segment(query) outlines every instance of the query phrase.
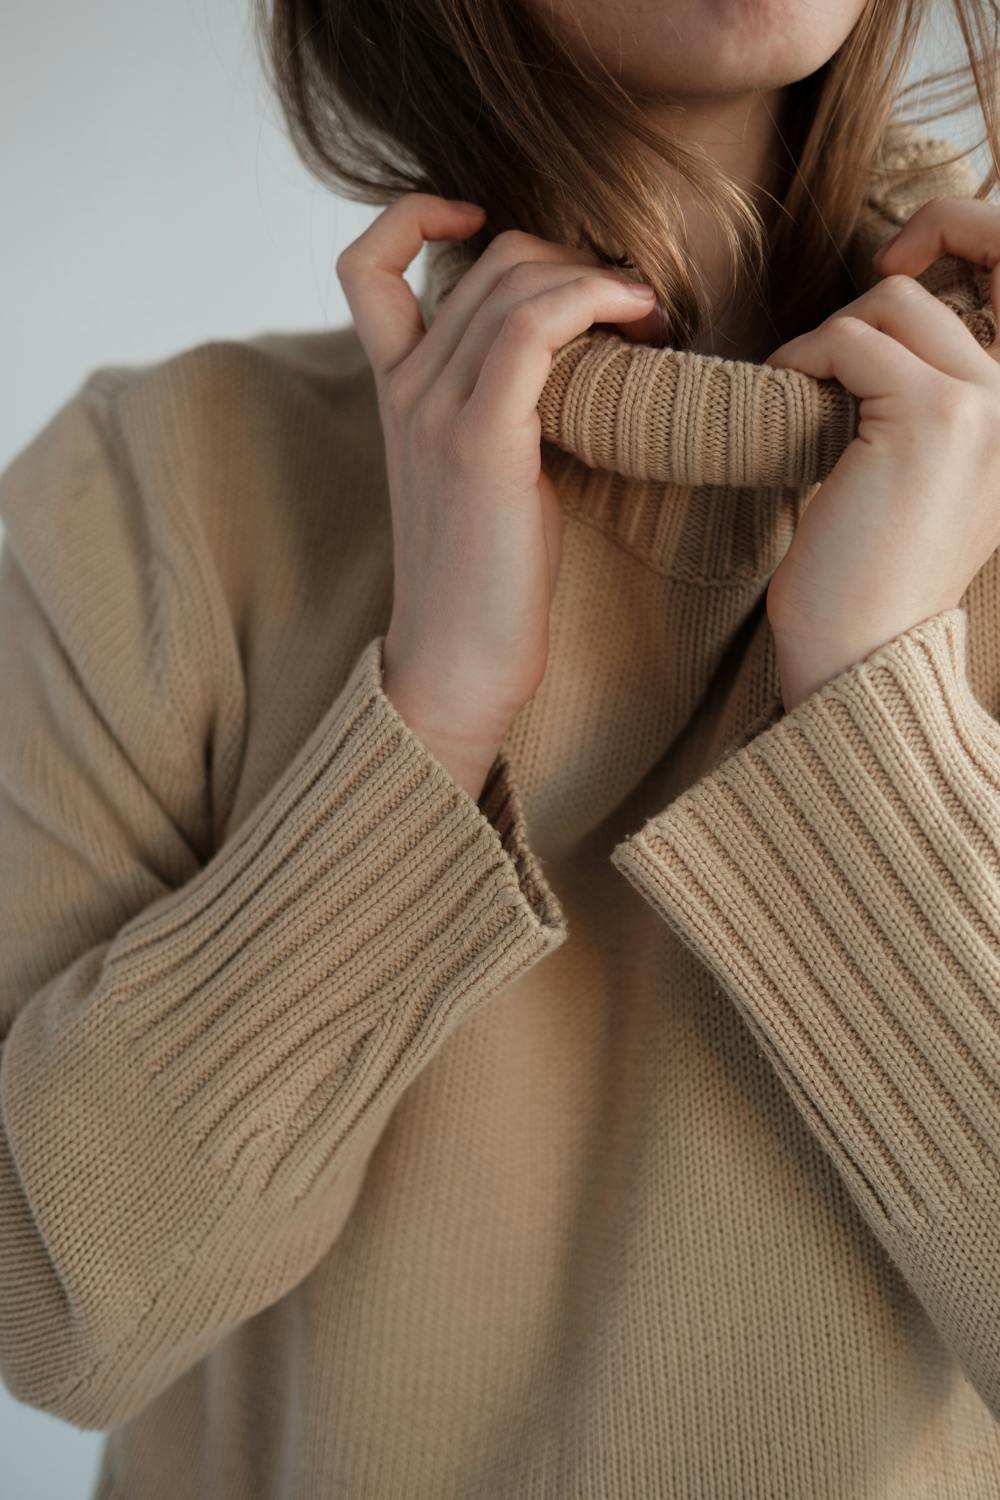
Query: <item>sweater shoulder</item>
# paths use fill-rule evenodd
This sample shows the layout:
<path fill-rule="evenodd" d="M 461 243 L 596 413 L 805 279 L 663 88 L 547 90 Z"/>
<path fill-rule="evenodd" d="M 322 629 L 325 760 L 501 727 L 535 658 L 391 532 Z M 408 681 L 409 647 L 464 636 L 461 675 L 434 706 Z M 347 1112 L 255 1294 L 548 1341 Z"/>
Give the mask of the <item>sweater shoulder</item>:
<path fill-rule="evenodd" d="M 169 516 L 183 524 L 184 509 L 207 518 L 227 500 L 230 486 L 264 467 L 275 473 L 321 443 L 337 451 L 333 472 L 381 452 L 381 436 L 371 370 L 353 326 L 324 331 L 269 332 L 245 339 L 210 338 L 146 363 L 103 364 L 92 369 L 0 472 L 0 522 L 16 531 L 28 511 L 40 511 L 54 521 L 60 508 L 76 503 L 84 492 L 110 482 L 150 519 Z M 295 490 L 282 493 L 283 503 L 293 504 Z"/>
<path fill-rule="evenodd" d="M 243 397 L 253 399 L 281 389 L 295 389 L 330 407 L 334 414 L 343 401 L 355 397 L 374 385 L 370 367 L 354 326 L 348 325 L 331 329 L 272 330 L 245 337 L 209 337 L 147 362 L 103 364 L 89 372 L 81 388 L 120 405 L 139 400 L 178 408 L 191 387 L 200 396 L 209 395 L 219 381 L 237 387 Z"/>
<path fill-rule="evenodd" d="M 333 523 L 341 474 L 348 482 L 382 459 L 382 439 L 372 372 L 353 325 L 326 331 L 267 332 L 243 339 L 213 337 L 147 364 L 103 365 L 90 373 L 79 394 L 84 403 L 103 405 L 119 439 L 135 463 L 154 480 L 161 501 L 207 528 L 208 537 L 231 525 L 234 507 L 244 508 L 247 518 L 262 526 L 269 510 L 280 511 L 280 524 L 288 523 L 297 504 L 310 498 L 315 471 L 324 468 L 326 516 Z"/>
<path fill-rule="evenodd" d="M 937 197 L 972 197 L 976 192 L 978 180 L 968 153 L 947 137 L 906 122 L 894 121 L 886 131 L 872 165 L 869 190 L 869 204 L 891 224 L 898 225 L 907 219 L 925 202 Z"/>
<path fill-rule="evenodd" d="M 219 802 L 227 798 L 250 705 L 274 691 L 276 657 L 297 660 L 304 644 L 332 674 L 341 665 L 326 644 L 342 638 L 351 589 L 341 587 L 367 549 L 380 576 L 391 564 L 391 525 L 382 474 L 384 462 L 373 376 L 353 326 L 325 332 L 268 333 L 249 339 L 210 339 L 142 364 L 105 364 L 94 368 L 0 473 L 0 520 L 4 546 L 65 653 L 108 719 L 125 718 L 141 732 L 172 786 L 196 784 L 211 741 L 226 761 Z M 303 690 L 292 679 L 288 689 L 296 709 Z"/>
<path fill-rule="evenodd" d="M 60 510 L 115 492 L 119 522 L 176 577 L 179 593 L 201 598 L 201 612 L 213 616 L 213 638 L 248 649 L 255 641 L 320 599 L 329 614 L 338 567 L 368 545 L 381 549 L 392 533 L 384 474 L 384 452 L 374 378 L 353 324 L 330 331 L 270 331 L 247 339 L 211 338 L 150 362 L 97 366 L 16 461 L 0 500 L 0 517 L 17 530 L 16 510 L 43 511 L 33 531 L 56 529 Z M 125 538 L 108 534 L 109 553 Z"/>

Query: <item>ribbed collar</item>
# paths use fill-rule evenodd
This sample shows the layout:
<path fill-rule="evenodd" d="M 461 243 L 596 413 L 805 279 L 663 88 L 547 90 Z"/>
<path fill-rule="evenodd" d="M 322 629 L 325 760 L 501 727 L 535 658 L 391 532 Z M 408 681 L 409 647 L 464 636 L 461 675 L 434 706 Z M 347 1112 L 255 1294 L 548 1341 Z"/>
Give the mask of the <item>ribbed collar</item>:
<path fill-rule="evenodd" d="M 798 371 L 671 348 L 630 343 L 612 330 L 591 328 L 558 350 L 538 406 L 544 439 L 589 467 L 627 478 L 685 486 L 806 487 L 823 479 L 858 428 L 858 401 L 836 380 L 817 380 Z M 939 170 L 930 193 L 907 179 L 872 194 L 844 256 L 859 291 L 878 280 L 870 259 L 876 248 L 903 224 L 925 196 L 970 193 L 975 185 L 967 162 Z M 980 343 L 987 346 L 996 334 L 988 272 L 949 255 L 930 266 L 918 279 L 963 320 Z M 426 246 L 426 276 L 420 302 L 428 322 L 466 268 L 461 245 L 443 240 Z M 942 146 L 911 127 L 893 158 L 919 166 L 930 150 L 942 155 Z"/>

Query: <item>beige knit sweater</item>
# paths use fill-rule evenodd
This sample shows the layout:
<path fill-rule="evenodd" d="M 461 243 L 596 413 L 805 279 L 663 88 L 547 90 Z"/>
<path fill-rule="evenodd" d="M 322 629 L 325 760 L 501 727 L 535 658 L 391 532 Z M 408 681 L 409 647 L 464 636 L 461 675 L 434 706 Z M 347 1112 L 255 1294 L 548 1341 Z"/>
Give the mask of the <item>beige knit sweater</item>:
<path fill-rule="evenodd" d="M 854 432 L 856 401 L 837 382 L 587 333 L 559 352 L 542 401 L 545 439 L 568 519 L 546 678 L 513 725 L 477 804 L 449 777 L 381 692 L 381 646 L 391 613 L 391 524 L 373 376 L 349 327 L 206 342 L 151 365 L 97 368 L 2 473 L 0 606 L 0 1372 L 13 1395 L 81 1427 L 109 1429 L 95 1497 L 105 1500 L 995 1500 L 1000 1493 L 1000 571 L 992 558 L 958 607 L 918 623 L 784 714 L 764 594 L 805 505 Z M 913 170 L 889 189 L 879 174 L 850 252 L 859 289 L 875 280 L 870 251 L 925 198 L 970 190 L 969 170 L 926 171 L 937 144 L 915 135 L 899 149 Z M 949 257 L 920 278 L 987 344 L 995 332 L 986 274 Z M 448 290 L 450 251 L 437 249 L 424 292 L 429 316 Z"/>

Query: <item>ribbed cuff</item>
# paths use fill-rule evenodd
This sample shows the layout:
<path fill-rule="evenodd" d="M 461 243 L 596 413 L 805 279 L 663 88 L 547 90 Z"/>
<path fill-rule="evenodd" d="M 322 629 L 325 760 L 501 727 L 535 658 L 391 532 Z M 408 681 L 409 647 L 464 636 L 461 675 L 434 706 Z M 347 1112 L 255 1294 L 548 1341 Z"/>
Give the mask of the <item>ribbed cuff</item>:
<path fill-rule="evenodd" d="M 341 692 L 288 767 L 236 832 L 192 880 L 147 908 L 114 937 L 96 973 L 89 954 L 77 970 L 91 991 L 70 1025 L 51 1034 L 45 1012 L 29 1006 L 7 1041 L 5 1116 L 38 1212 L 59 1215 L 61 1174 L 75 1170 L 72 1145 L 51 1159 L 60 1129 L 37 1107 L 40 1096 L 59 1100 L 60 1118 L 88 1152 L 121 1159 L 120 1171 L 103 1168 L 92 1189 L 112 1195 L 102 1209 L 113 1224 L 129 1199 L 136 1244 L 155 1245 L 163 1215 L 211 1216 L 220 1173 L 253 1181 L 255 1194 L 274 1184 L 280 1203 L 294 1203 L 330 1168 L 356 1123 L 388 1109 L 440 1041 L 465 1015 L 566 940 L 566 919 L 529 843 L 522 807 L 505 753 L 498 754 L 477 804 L 414 735 L 381 689 L 382 636 L 363 648 Z M 97 1077 L 116 1080 L 110 1095 L 94 1098 Z"/>
<path fill-rule="evenodd" d="M 966 612 L 955 607 L 910 628 L 826 684 L 736 751 L 615 849 L 610 859 L 709 968 L 736 1003 L 801 1108 L 873 1215 L 901 1229 L 946 1212 L 945 1205 L 993 1191 L 1000 1157 L 1000 726 L 973 696 L 966 674 Z"/>

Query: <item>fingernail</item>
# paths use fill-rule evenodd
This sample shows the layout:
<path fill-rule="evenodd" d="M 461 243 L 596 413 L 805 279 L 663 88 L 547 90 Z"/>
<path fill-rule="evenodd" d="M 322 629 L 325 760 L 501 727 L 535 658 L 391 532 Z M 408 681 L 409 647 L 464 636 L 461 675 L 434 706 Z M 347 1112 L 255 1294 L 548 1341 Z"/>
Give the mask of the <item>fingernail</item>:
<path fill-rule="evenodd" d="M 648 284 L 629 282 L 624 284 L 626 289 L 630 294 L 647 299 L 655 294 L 654 288 Z"/>

